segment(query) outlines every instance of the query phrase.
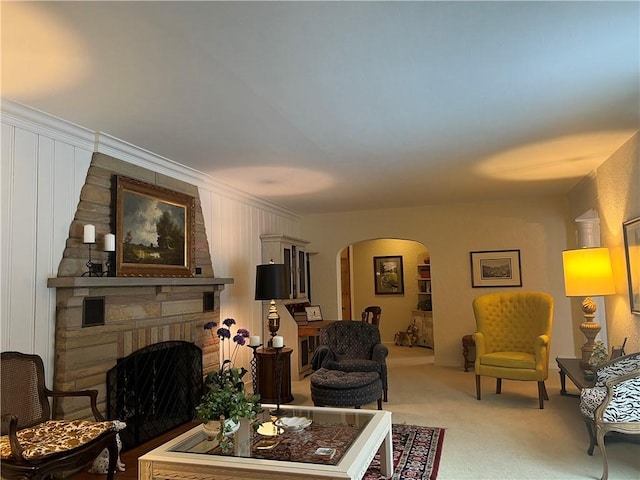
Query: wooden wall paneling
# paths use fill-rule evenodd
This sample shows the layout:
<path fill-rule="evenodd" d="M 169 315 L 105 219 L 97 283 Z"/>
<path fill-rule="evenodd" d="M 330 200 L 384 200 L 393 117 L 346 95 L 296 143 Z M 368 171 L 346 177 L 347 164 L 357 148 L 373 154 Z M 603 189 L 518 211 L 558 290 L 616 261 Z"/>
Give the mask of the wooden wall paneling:
<path fill-rule="evenodd" d="M 35 172 L 37 172 L 38 134 L 19 128 L 15 128 L 15 154 L 13 168 L 13 199 L 9 231 L 11 237 L 10 254 L 11 262 L 9 266 L 10 292 L 8 320 L 10 324 L 10 349 L 29 353 L 36 352 L 35 304 L 34 306 L 35 293 L 37 216 L 37 192 L 38 184 Z"/>
<path fill-rule="evenodd" d="M 10 336 L 9 313 L 10 283 L 8 274 L 11 262 L 10 247 L 12 241 L 10 224 L 12 209 L 12 185 L 14 157 L 14 127 L 4 123 L 1 124 L 0 159 L 0 229 L 1 234 L 0 239 L 0 343 L 2 351 L 8 350 Z"/>
<path fill-rule="evenodd" d="M 53 259 L 52 250 L 54 241 L 53 226 L 53 219 L 54 191 L 53 184 L 56 152 L 55 143 L 52 139 L 39 135 L 37 149 L 37 170 L 35 170 L 37 185 L 36 214 L 36 236 L 35 269 L 34 278 L 36 278 L 34 296 L 34 343 L 33 350 L 43 356 L 47 376 L 53 373 L 47 370 L 54 360 L 55 336 L 55 316 L 53 319 L 51 311 L 55 312 L 55 296 L 40 279 L 48 278 L 54 270 L 52 270 Z"/>

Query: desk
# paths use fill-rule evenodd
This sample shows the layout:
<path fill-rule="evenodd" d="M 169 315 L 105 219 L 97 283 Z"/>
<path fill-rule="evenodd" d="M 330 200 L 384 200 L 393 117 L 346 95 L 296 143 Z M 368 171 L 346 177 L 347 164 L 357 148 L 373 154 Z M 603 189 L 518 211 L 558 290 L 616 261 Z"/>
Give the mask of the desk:
<path fill-rule="evenodd" d="M 319 344 L 319 333 L 321 329 L 335 322 L 335 320 L 325 320 L 321 321 L 314 321 L 304 324 L 298 323 L 298 344 L 299 348 L 298 355 L 298 364 L 299 380 L 312 373 L 312 368 L 311 361 L 314 353 Z"/>
<path fill-rule="evenodd" d="M 580 365 L 580 359 L 576 358 L 556 358 L 559 370 L 561 385 L 561 395 L 577 395 L 567 393 L 566 388 L 566 376 L 568 376 L 575 386 L 580 390 L 587 388 L 593 387 L 594 381 L 585 379 L 583 370 Z"/>

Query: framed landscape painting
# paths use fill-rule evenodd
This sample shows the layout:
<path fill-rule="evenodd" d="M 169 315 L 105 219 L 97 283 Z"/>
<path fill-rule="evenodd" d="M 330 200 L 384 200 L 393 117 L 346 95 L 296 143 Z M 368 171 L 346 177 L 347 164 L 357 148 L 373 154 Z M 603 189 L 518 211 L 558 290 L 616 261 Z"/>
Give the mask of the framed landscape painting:
<path fill-rule="evenodd" d="M 470 251 L 472 288 L 485 287 L 522 287 L 520 263 L 520 250 L 502 250 L 498 251 Z"/>
<path fill-rule="evenodd" d="M 640 315 L 640 217 L 622 223 L 623 224 L 624 242 L 626 259 L 629 291 L 629 295 L 631 312 L 636 315 Z"/>
<path fill-rule="evenodd" d="M 404 294 L 403 265 L 402 256 L 373 256 L 374 264 L 374 269 L 375 295 L 400 294 Z"/>
<path fill-rule="evenodd" d="M 175 191 L 122 176 L 116 176 L 116 276 L 192 277 L 195 257 L 194 221 L 195 198 Z"/>

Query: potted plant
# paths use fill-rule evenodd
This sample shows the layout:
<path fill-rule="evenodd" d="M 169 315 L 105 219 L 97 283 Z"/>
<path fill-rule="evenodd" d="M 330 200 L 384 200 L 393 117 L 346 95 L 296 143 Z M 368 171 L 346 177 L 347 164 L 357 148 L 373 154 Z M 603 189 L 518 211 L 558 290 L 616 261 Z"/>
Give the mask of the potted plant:
<path fill-rule="evenodd" d="M 231 436 L 239 427 L 240 419 L 248 419 L 256 428 L 255 421 L 261 410 L 259 395 L 246 394 L 243 378 L 247 371 L 244 367 L 237 368 L 233 366 L 233 360 L 237 353 L 238 348 L 246 343 L 249 333 L 246 329 L 239 329 L 233 339 L 235 346 L 233 352 L 223 362 L 220 368 L 209 373 L 205 379 L 204 393 L 199 404 L 196 408 L 196 417 L 205 424 L 205 430 L 212 434 L 213 423 L 217 424 L 215 430 L 215 435 L 223 452 L 227 452 L 233 444 Z M 230 327 L 236 323 L 234 319 L 229 318 L 224 320 L 222 327 L 217 330 L 216 335 L 220 338 L 223 351 L 226 339 L 231 339 Z M 212 331 L 218 325 L 214 322 L 207 322 L 203 328 Z"/>

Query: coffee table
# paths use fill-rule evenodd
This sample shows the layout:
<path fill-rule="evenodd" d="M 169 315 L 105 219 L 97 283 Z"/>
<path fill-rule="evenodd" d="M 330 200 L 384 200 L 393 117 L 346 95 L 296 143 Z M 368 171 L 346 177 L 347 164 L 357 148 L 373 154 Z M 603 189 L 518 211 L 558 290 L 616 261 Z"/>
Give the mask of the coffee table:
<path fill-rule="evenodd" d="M 201 424 L 140 457 L 138 461 L 138 479 L 205 480 L 223 479 L 268 480 L 321 479 L 362 479 L 376 453 L 380 452 L 380 472 L 387 478 L 393 475 L 391 424 L 391 412 L 374 410 L 293 406 L 281 406 L 285 411 L 284 417 L 300 417 L 309 419 L 312 423 L 306 428 L 296 431 L 285 431 L 269 422 L 275 419 L 267 414 L 274 406 L 264 405 L 265 410 L 264 425 L 257 433 L 249 426 L 241 427 L 234 437 L 234 450 L 223 454 L 215 438 L 208 437 Z M 330 449 L 323 453 L 322 448 Z"/>

